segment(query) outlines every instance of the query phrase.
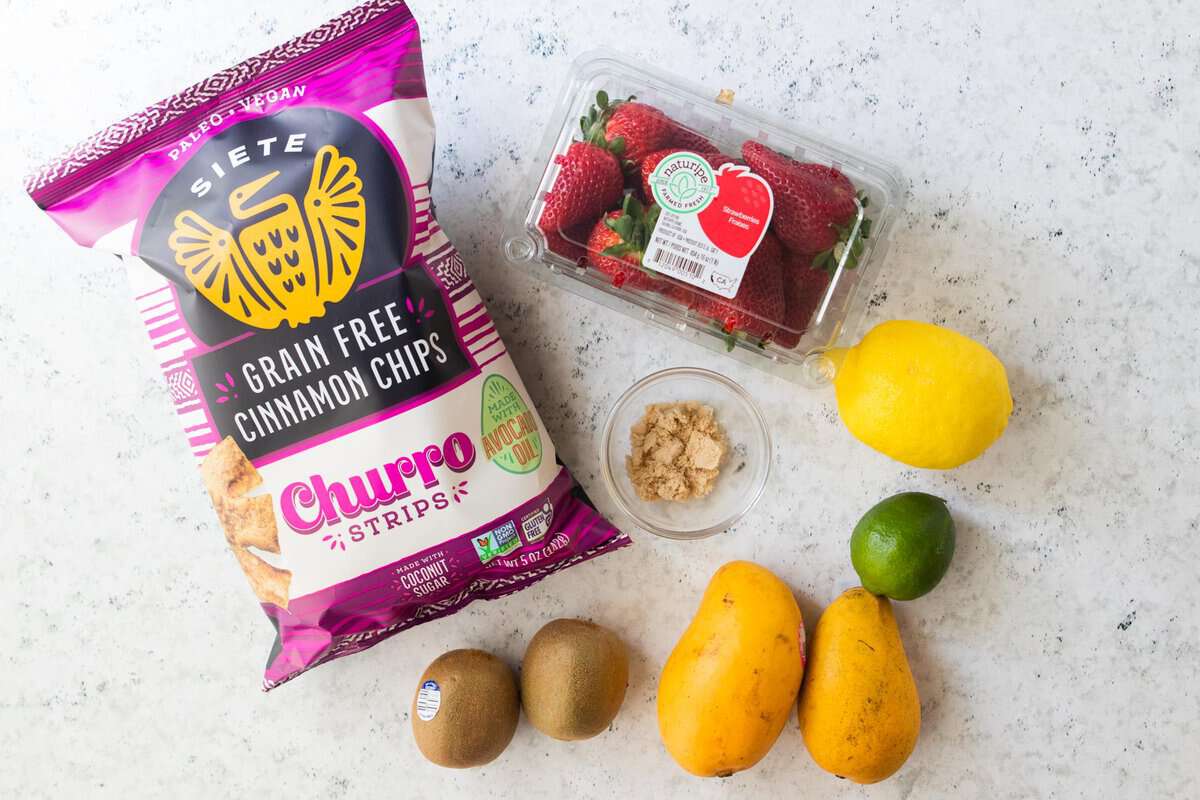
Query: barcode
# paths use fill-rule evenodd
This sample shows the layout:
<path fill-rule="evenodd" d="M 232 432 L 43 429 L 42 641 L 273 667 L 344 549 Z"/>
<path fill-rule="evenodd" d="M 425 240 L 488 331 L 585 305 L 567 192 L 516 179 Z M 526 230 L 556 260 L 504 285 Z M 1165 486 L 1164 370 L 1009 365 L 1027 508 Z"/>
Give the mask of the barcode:
<path fill-rule="evenodd" d="M 654 256 L 654 261 L 657 265 L 669 267 L 683 272 L 694 278 L 699 278 L 704 270 L 704 264 L 675 253 L 666 252 L 662 247 L 656 249 Z"/>

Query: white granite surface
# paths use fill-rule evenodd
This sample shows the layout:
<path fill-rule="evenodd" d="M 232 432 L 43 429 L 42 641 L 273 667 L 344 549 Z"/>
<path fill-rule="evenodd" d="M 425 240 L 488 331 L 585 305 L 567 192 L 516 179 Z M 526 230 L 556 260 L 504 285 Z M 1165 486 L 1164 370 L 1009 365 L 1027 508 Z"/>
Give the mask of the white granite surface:
<path fill-rule="evenodd" d="M 766 499 L 732 532 L 690 545 L 637 536 L 636 546 L 549 579 L 531 590 L 416 629 L 366 653 L 326 666 L 269 695 L 257 687 L 272 633 L 229 556 L 151 362 L 118 265 L 110 257 L 76 248 L 20 191 L 26 169 L 117 118 L 346 9 L 350 0 L 97 0 L 0 3 L 0 219 L 10 244 L 0 255 L 0 504 L 5 522 L 0 560 L 0 797 L 793 797 L 1182 798 L 1200 795 L 1200 634 L 1194 599 L 1200 573 L 1200 376 L 1197 371 L 1200 295 L 1200 6 L 1178 0 L 1056 2 L 1029 13 L 1003 2 L 812 3 L 784 12 L 780 3 L 697 0 L 659 4 L 413 2 L 424 31 L 430 97 L 440 129 L 436 197 L 442 219 L 480 284 L 564 458 L 606 511 L 595 446 L 599 420 L 630 379 L 665 366 L 710 362 L 708 352 L 524 279 L 496 257 L 500 219 L 540 140 L 546 110 L 573 55 L 600 43 L 622 48 L 898 162 L 912 186 L 871 311 L 875 320 L 904 316 L 946 323 L 986 342 L 1007 362 L 1017 404 L 1008 435 L 983 458 L 947 475 L 907 470 L 857 445 L 837 422 L 831 393 L 800 389 L 730 361 L 720 366 L 763 400 L 779 449 Z M 691 779 L 671 762 L 656 737 L 655 677 L 713 570 L 728 558 L 752 558 L 776 570 L 797 590 L 808 620 L 854 578 L 846 544 L 852 523 L 876 499 L 905 488 L 945 495 L 959 520 L 959 551 L 947 579 L 933 594 L 898 609 L 923 704 L 923 727 L 916 753 L 893 779 L 868 789 L 835 780 L 812 764 L 793 722 L 758 767 L 725 781 Z M 516 664 L 532 632 L 555 615 L 587 615 L 622 632 L 635 654 L 627 702 L 610 733 L 570 745 L 543 738 L 524 721 L 502 759 L 479 771 L 445 772 L 421 760 L 410 735 L 406 709 L 422 666 L 447 648 L 482 646 Z"/>

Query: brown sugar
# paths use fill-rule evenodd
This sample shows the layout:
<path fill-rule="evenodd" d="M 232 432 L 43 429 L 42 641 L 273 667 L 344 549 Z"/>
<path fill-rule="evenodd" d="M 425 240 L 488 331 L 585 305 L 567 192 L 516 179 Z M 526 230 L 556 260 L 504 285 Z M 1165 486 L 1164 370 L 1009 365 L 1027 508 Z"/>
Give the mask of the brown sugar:
<path fill-rule="evenodd" d="M 662 499 L 684 501 L 708 495 L 714 488 L 722 461 L 728 449 L 727 441 L 711 407 L 695 401 L 649 404 L 644 415 L 631 429 L 631 452 L 626 463 L 628 474 L 640 498 L 650 501 Z"/>

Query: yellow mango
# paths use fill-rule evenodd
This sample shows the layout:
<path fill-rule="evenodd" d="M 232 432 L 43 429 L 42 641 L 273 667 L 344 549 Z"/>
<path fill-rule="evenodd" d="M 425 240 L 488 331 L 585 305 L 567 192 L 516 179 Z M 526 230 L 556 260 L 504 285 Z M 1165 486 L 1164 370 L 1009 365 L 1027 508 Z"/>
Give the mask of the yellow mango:
<path fill-rule="evenodd" d="M 920 727 L 920 701 L 890 602 L 859 587 L 845 591 L 820 616 L 813 634 L 806 680 L 799 701 L 799 725 L 805 744 L 816 763 L 826 771 L 861 784 L 875 783 L 889 777 L 902 766 L 916 745 Z"/>
<path fill-rule="evenodd" d="M 800 610 L 789 587 L 767 569 L 743 560 L 724 564 L 712 577 L 696 614 L 666 662 L 659 683 L 657 704 L 660 735 L 669 753 L 687 772 L 704 777 L 725 777 L 754 765 L 768 752 L 785 726 L 797 696 L 804 670 L 804 632 Z"/>

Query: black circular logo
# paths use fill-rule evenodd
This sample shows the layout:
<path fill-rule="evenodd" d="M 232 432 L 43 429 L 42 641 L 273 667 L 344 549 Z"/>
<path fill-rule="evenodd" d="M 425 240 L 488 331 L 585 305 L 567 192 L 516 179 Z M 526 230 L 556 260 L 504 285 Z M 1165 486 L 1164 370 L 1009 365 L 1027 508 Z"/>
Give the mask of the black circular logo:
<path fill-rule="evenodd" d="M 183 313 L 196 336 L 212 345 L 251 331 L 296 328 L 324 315 L 327 305 L 343 301 L 354 286 L 397 268 L 407 258 L 412 226 L 409 192 L 388 151 L 370 130 L 348 116 L 328 109 L 307 107 L 290 109 L 233 125 L 202 145 L 160 193 L 146 220 L 138 246 L 138 255 L 178 285 Z"/>

